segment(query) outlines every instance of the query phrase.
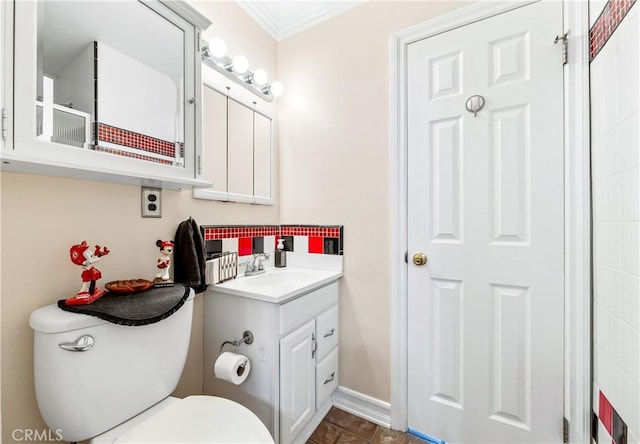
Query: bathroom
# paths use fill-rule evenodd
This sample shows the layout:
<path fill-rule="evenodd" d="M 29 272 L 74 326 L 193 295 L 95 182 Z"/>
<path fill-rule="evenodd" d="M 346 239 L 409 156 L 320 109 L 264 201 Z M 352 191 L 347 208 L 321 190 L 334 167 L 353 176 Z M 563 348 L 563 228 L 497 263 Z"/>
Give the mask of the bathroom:
<path fill-rule="evenodd" d="M 33 379 L 33 333 L 27 321 L 32 311 L 77 291 L 78 270 L 67 258 L 69 246 L 84 239 L 110 247 L 110 256 L 99 265 L 105 279 L 148 274 L 157 259 L 156 239 L 173 238 L 178 223 L 190 216 L 203 225 L 274 225 L 299 224 L 344 226 L 344 275 L 340 282 L 340 387 L 355 395 L 356 402 L 382 422 L 403 429 L 402 366 L 401 313 L 397 267 L 404 266 L 398 240 L 405 229 L 400 224 L 395 153 L 395 79 L 398 63 L 390 48 L 392 35 L 469 6 L 460 1 L 366 1 L 299 32 L 278 40 L 270 35 L 234 1 L 193 1 L 193 5 L 214 23 L 202 37 L 222 36 L 230 54 L 245 54 L 252 68 L 261 67 L 285 85 L 285 94 L 273 101 L 274 130 L 274 205 L 257 205 L 194 199 L 191 191 L 162 190 L 162 218 L 140 218 L 140 186 L 4 171 L 1 175 L 1 393 L 2 442 L 16 442 L 15 430 L 46 430 L 36 403 Z M 593 171 L 578 168 L 569 194 L 582 208 L 567 215 L 577 250 L 568 262 L 580 292 L 566 303 L 577 320 L 567 314 L 575 368 L 571 369 L 573 385 L 565 386 L 565 398 L 576 401 L 564 414 L 570 420 L 570 442 L 587 442 L 591 433 L 591 409 L 599 416 L 614 409 L 627 426 L 627 442 L 638 443 L 640 410 L 638 252 L 638 58 L 638 5 L 632 1 L 567 2 L 590 12 L 581 33 L 569 33 L 569 66 L 581 60 L 575 57 L 589 30 L 609 5 L 625 4 L 629 13 L 591 63 L 591 131 Z M 203 366 L 203 297 L 197 296 L 195 306 L 190 348 L 185 369 L 175 394 L 179 397 L 200 393 L 211 369 Z M 590 293 L 590 241 L 589 174 L 593 174 L 594 385 L 589 370 Z M 588 126 L 579 127 L 586 100 L 581 96 L 572 100 L 579 107 L 566 128 L 579 134 L 572 140 L 583 140 L 570 165 L 589 165 Z M 573 69 L 575 87 L 582 71 Z M 623 224 L 625 232 L 606 229 Z M 606 428 L 605 421 L 596 421 L 598 429 Z M 613 254 L 625 250 L 624 258 Z"/>

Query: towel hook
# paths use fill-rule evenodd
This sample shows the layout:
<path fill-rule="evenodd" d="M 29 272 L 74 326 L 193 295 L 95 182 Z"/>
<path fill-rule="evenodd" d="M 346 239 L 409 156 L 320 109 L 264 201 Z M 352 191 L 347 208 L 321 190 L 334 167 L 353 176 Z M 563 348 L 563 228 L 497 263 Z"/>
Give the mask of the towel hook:
<path fill-rule="evenodd" d="M 219 354 L 222 354 L 224 346 L 229 344 L 235 347 L 239 347 L 242 344 L 252 344 L 254 341 L 254 336 L 252 332 L 248 330 L 246 330 L 243 334 L 242 338 L 234 341 L 230 341 L 228 340 L 223 342 L 220 347 Z"/>

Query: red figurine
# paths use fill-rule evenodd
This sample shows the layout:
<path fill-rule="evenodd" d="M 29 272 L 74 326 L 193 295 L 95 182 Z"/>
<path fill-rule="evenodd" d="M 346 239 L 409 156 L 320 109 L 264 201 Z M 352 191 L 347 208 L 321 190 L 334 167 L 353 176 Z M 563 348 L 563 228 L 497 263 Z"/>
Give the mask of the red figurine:
<path fill-rule="evenodd" d="M 105 294 L 105 290 L 96 288 L 96 281 L 102 277 L 100 271 L 92 265 L 110 252 L 106 247 L 101 247 L 97 244 L 92 252 L 85 240 L 81 244 L 73 245 L 70 249 L 70 259 L 74 264 L 82 266 L 83 271 L 81 275 L 82 281 L 82 285 L 80 290 L 77 295 L 65 301 L 65 305 L 80 305 L 89 304 Z"/>
<path fill-rule="evenodd" d="M 157 261 L 157 267 L 160 271 L 156 275 L 155 283 L 164 283 L 171 284 L 172 282 L 170 279 L 169 273 L 170 265 L 171 261 L 170 256 L 173 252 L 174 242 L 169 240 L 156 240 L 156 246 L 159 247 L 161 256 Z"/>

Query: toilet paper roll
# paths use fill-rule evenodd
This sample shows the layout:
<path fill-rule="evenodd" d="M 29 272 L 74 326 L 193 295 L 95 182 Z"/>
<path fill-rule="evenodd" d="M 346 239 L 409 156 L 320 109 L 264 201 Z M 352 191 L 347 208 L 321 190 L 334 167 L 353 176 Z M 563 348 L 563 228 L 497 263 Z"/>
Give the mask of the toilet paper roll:
<path fill-rule="evenodd" d="M 242 384 L 247 378 L 250 372 L 250 368 L 251 366 L 249 358 L 243 355 L 230 352 L 223 352 L 217 359 L 214 365 L 214 373 L 215 377 L 228 381 L 236 385 Z"/>

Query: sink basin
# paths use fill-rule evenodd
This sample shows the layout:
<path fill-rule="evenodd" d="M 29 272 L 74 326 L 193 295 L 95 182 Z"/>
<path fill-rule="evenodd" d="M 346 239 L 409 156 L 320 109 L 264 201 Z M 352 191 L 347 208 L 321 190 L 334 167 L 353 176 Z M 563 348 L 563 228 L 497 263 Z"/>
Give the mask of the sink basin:
<path fill-rule="evenodd" d="M 246 277 L 240 276 L 233 280 L 214 285 L 212 290 L 224 293 L 256 299 L 274 303 L 283 303 L 329 283 L 334 282 L 342 276 L 342 272 L 288 267 L 281 269 L 269 269 L 263 274 Z"/>

